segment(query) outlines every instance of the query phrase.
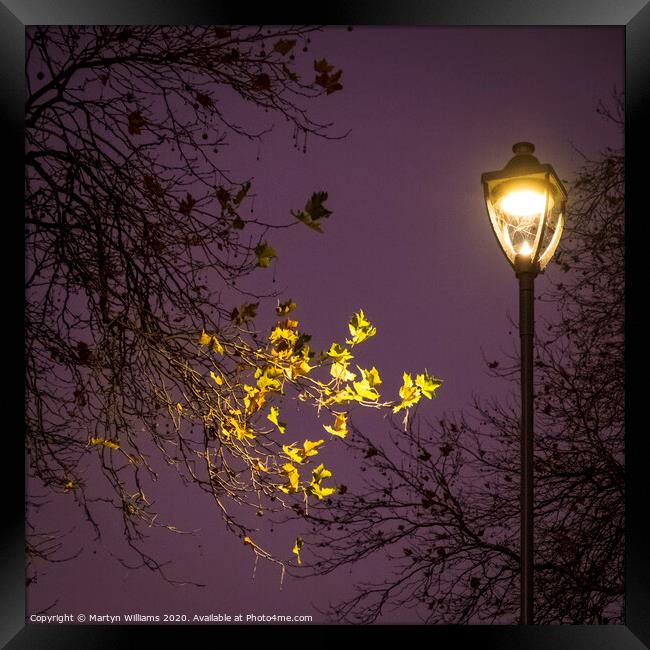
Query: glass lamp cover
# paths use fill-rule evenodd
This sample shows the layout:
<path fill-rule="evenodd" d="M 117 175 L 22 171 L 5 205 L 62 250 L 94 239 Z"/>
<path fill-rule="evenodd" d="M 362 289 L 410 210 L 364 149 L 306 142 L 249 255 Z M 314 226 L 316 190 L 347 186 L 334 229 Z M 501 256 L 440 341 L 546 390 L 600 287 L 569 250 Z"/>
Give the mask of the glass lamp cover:
<path fill-rule="evenodd" d="M 517 256 L 530 259 L 540 271 L 548 264 L 556 249 L 563 229 L 566 192 L 551 165 L 543 165 L 531 154 L 535 147 L 529 143 L 518 143 L 512 148 L 516 155 L 501 171 L 483 173 L 482 179 L 486 204 L 492 227 L 500 246 L 511 265 L 515 267 Z"/>

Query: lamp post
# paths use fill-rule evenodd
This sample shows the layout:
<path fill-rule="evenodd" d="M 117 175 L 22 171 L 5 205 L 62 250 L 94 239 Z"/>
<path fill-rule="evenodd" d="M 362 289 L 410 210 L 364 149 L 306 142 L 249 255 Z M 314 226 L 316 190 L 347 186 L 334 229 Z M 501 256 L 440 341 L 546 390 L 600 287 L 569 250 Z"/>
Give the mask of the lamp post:
<path fill-rule="evenodd" d="M 514 270 L 519 282 L 520 310 L 521 374 L 521 534 L 520 542 L 521 594 L 520 625 L 533 624 L 533 421 L 534 417 L 533 368 L 534 306 L 534 279 L 546 266 L 556 250 L 563 228 L 567 193 L 551 165 L 541 163 L 533 154 L 535 146 L 527 142 L 518 142 L 512 148 L 515 155 L 502 170 L 484 173 L 481 177 L 488 214 L 495 235 L 503 253 Z"/>

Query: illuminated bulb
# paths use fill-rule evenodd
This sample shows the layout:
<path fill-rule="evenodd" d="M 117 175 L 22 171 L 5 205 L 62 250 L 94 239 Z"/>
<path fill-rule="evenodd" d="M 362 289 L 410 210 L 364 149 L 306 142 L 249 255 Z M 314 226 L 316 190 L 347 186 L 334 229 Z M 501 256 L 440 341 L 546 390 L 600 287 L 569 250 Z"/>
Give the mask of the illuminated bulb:
<path fill-rule="evenodd" d="M 532 250 L 527 240 L 524 240 L 523 244 L 521 245 L 519 250 L 519 254 L 523 256 L 530 256 L 532 252 Z"/>
<path fill-rule="evenodd" d="M 502 198 L 500 202 L 500 206 L 502 210 L 512 216 L 527 217 L 532 217 L 544 213 L 546 206 L 546 194 L 529 190 L 521 190 L 511 192 Z"/>

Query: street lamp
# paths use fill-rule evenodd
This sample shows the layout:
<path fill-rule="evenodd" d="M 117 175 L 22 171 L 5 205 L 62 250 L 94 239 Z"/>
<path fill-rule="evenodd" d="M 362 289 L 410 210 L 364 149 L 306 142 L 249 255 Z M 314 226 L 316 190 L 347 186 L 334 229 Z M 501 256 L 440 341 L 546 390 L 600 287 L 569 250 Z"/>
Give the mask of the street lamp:
<path fill-rule="evenodd" d="M 527 142 L 518 142 L 512 148 L 515 155 L 502 170 L 484 173 L 481 177 L 488 214 L 497 241 L 519 280 L 520 298 L 521 383 L 521 535 L 520 552 L 521 574 L 521 604 L 520 625 L 533 624 L 533 346 L 534 324 L 534 279 L 546 266 L 556 250 L 563 228 L 567 193 L 551 165 L 541 164 L 533 154 L 535 146 Z"/>

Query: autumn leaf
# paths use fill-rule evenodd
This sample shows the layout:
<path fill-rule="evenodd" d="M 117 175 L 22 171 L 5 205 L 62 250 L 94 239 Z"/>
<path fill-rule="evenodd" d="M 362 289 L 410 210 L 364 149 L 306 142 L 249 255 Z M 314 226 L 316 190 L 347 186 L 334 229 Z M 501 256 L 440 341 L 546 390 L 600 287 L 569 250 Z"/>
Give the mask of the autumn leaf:
<path fill-rule="evenodd" d="M 303 461 L 312 456 L 317 455 L 318 452 L 316 448 L 323 444 L 325 440 L 313 441 L 305 440 L 303 444 L 303 449 L 295 448 L 296 443 L 292 443 L 289 445 L 283 445 L 282 449 L 286 456 L 296 463 L 301 464 Z"/>
<path fill-rule="evenodd" d="M 399 390 L 399 394 L 402 399 L 399 405 L 395 406 L 392 413 L 396 413 L 405 408 L 407 408 L 417 403 L 421 397 L 421 389 L 415 385 L 411 376 L 409 373 L 404 372 L 403 377 L 403 384 Z"/>
<path fill-rule="evenodd" d="M 232 411 L 232 415 L 227 418 L 221 429 L 222 434 L 229 440 L 234 435 L 238 440 L 253 439 L 256 437 L 253 431 L 240 422 L 239 418 L 241 415 L 239 411 Z"/>
<path fill-rule="evenodd" d="M 315 221 L 322 218 L 326 218 L 331 215 L 331 211 L 322 204 L 328 199 L 328 192 L 321 191 L 321 192 L 314 192 L 306 204 L 304 209 L 307 214 Z"/>
<path fill-rule="evenodd" d="M 314 61 L 314 71 L 321 73 L 328 73 L 333 70 L 333 66 L 328 63 L 326 59 L 322 58 L 324 59 Z"/>
<path fill-rule="evenodd" d="M 281 382 L 276 378 L 282 375 L 282 370 L 267 365 L 266 367 L 257 369 L 254 376 L 257 380 L 257 387 L 264 392 L 279 391 L 281 390 L 282 386 Z"/>
<path fill-rule="evenodd" d="M 294 357 L 289 367 L 290 368 L 285 368 L 285 373 L 289 380 L 293 380 L 298 377 L 306 375 L 312 370 L 312 366 L 308 362 L 308 357 L 304 356 L 300 357 Z"/>
<path fill-rule="evenodd" d="M 299 464 L 303 462 L 302 449 L 295 449 L 295 442 L 290 445 L 283 445 L 282 449 L 285 455 L 291 460 Z"/>
<path fill-rule="evenodd" d="M 301 565 L 300 551 L 304 543 L 303 539 L 301 537 L 297 537 L 294 546 L 292 550 L 292 553 L 296 555 L 298 565 Z"/>
<path fill-rule="evenodd" d="M 313 470 L 312 480 L 317 483 L 320 483 L 323 479 L 331 477 L 332 475 L 331 471 L 325 469 L 324 464 L 320 464 L 318 467 Z"/>
<path fill-rule="evenodd" d="M 377 390 L 371 386 L 367 378 L 365 378 L 360 381 L 353 384 L 355 391 L 359 395 L 361 399 L 365 399 L 373 401 L 377 401 L 379 394 Z"/>
<path fill-rule="evenodd" d="M 244 405 L 247 413 L 252 414 L 260 410 L 265 402 L 266 397 L 263 391 L 259 390 L 259 388 L 246 385 L 243 386 L 245 393 L 244 400 Z"/>
<path fill-rule="evenodd" d="M 278 298 L 278 304 L 276 308 L 276 313 L 279 315 L 284 315 L 289 313 L 296 308 L 296 303 L 290 299 L 281 304 Z"/>
<path fill-rule="evenodd" d="M 328 75 L 327 73 L 323 73 L 315 77 L 315 83 L 321 86 L 325 89 L 327 95 L 331 94 L 342 89 L 343 87 L 339 80 L 342 74 L 342 70 L 340 70 L 333 75 Z"/>
<path fill-rule="evenodd" d="M 129 134 L 134 135 L 140 135 L 143 127 L 146 123 L 140 111 L 135 111 L 130 113 L 128 117 L 128 130 Z"/>
<path fill-rule="evenodd" d="M 292 50 L 296 43 L 296 40 L 280 39 L 274 44 L 273 49 L 274 51 L 279 53 L 282 55 L 286 55 Z"/>
<path fill-rule="evenodd" d="M 347 425 L 347 417 L 345 413 L 336 413 L 335 416 L 334 426 L 324 425 L 323 424 L 323 428 L 328 432 L 333 435 L 341 438 L 345 438 L 348 434 Z"/>
<path fill-rule="evenodd" d="M 424 395 L 431 400 L 434 396 L 436 389 L 442 385 L 442 381 L 429 375 L 426 371 L 422 374 L 416 375 L 415 383 L 420 389 L 423 395 Z"/>
<path fill-rule="evenodd" d="M 257 266 L 263 268 L 267 268 L 271 260 L 272 259 L 277 257 L 276 252 L 273 248 L 267 245 L 266 242 L 258 244 L 255 249 L 255 254 L 257 258 Z"/>
<path fill-rule="evenodd" d="M 296 329 L 298 325 L 298 321 L 291 319 L 285 319 L 285 320 L 279 323 L 279 327 L 291 329 Z"/>
<path fill-rule="evenodd" d="M 292 329 L 286 328 L 288 327 L 276 326 L 271 332 L 269 336 L 269 340 L 273 345 L 276 352 L 284 353 L 284 356 L 290 356 L 292 352 L 293 348 L 299 337 L 298 333 Z"/>
<path fill-rule="evenodd" d="M 336 393 L 331 400 L 338 404 L 353 401 L 360 401 L 361 397 L 358 393 L 353 390 L 347 385 L 344 389 Z"/>
<path fill-rule="evenodd" d="M 365 370 L 357 366 L 357 367 L 361 373 L 363 380 L 368 382 L 369 386 L 373 387 L 378 385 L 382 383 L 378 372 L 375 367 L 374 367 L 369 370 Z"/>
<path fill-rule="evenodd" d="M 192 209 L 195 205 L 196 201 L 189 192 L 184 199 L 180 201 L 179 208 L 179 212 L 185 215 L 189 215 Z"/>
<path fill-rule="evenodd" d="M 333 66 L 328 63 L 326 59 L 314 60 L 314 70 L 318 73 L 315 78 L 315 83 L 323 87 L 328 95 L 343 88 L 339 81 L 343 71 L 340 69 L 332 74 Z"/>
<path fill-rule="evenodd" d="M 336 343 L 332 343 L 329 350 L 328 349 L 327 355 L 332 358 L 336 361 L 340 363 L 344 363 L 353 358 L 352 354 L 350 353 L 348 349 Z"/>
<path fill-rule="evenodd" d="M 352 339 L 346 339 L 346 343 L 349 345 L 355 345 L 375 335 L 376 330 L 365 317 L 363 310 L 361 308 L 359 312 L 355 313 L 348 324 L 349 329 Z"/>
<path fill-rule="evenodd" d="M 247 182 L 242 185 L 240 189 L 235 196 L 234 201 L 235 205 L 239 205 L 246 196 L 251 186 L 251 182 Z"/>
<path fill-rule="evenodd" d="M 235 309 L 231 312 L 231 317 L 235 324 L 239 325 L 252 319 L 255 318 L 257 310 L 259 303 L 246 303 Z"/>
<path fill-rule="evenodd" d="M 288 484 L 278 486 L 280 490 L 288 494 L 297 492 L 299 484 L 299 472 L 291 463 L 287 463 L 282 466 L 282 471 L 286 476 L 288 480 Z"/>
<path fill-rule="evenodd" d="M 216 192 L 216 197 L 220 204 L 223 210 L 227 206 L 231 198 L 229 192 L 224 188 L 220 186 Z"/>
<path fill-rule="evenodd" d="M 322 218 L 327 218 L 332 214 L 330 210 L 326 208 L 323 204 L 327 200 L 328 196 L 327 192 L 314 192 L 302 211 L 296 212 L 292 211 L 291 214 L 297 219 L 309 227 L 319 232 L 323 232 L 319 222 Z"/>
<path fill-rule="evenodd" d="M 342 363 L 336 362 L 331 365 L 330 372 L 331 376 L 338 381 L 344 381 L 342 382 L 352 381 L 356 378 L 356 374 L 347 370 L 347 363 Z"/>
<path fill-rule="evenodd" d="M 270 408 L 270 411 L 266 418 L 275 425 L 282 434 L 284 434 L 286 429 L 286 423 L 279 420 L 279 408 L 274 406 Z"/>
<path fill-rule="evenodd" d="M 332 474 L 329 470 L 325 469 L 323 464 L 321 464 L 312 472 L 312 480 L 305 490 L 307 493 L 317 497 L 319 500 L 336 492 L 334 488 L 325 488 L 321 486 L 321 481 L 332 476 Z"/>
<path fill-rule="evenodd" d="M 212 371 L 210 373 L 211 378 L 213 379 L 216 384 L 220 386 L 223 385 L 223 381 L 222 377 L 217 375 Z"/>
<path fill-rule="evenodd" d="M 335 492 L 335 488 L 323 488 L 318 484 L 314 483 L 310 483 L 308 487 L 308 492 L 320 500 L 327 496 L 329 496 Z"/>
<path fill-rule="evenodd" d="M 304 457 L 307 458 L 313 456 L 317 454 L 316 448 L 324 443 L 324 440 L 314 441 L 305 440 L 303 444 L 303 449 Z"/>
<path fill-rule="evenodd" d="M 198 344 L 206 346 L 210 348 L 214 352 L 220 354 L 224 354 L 225 351 L 223 345 L 219 341 L 216 336 L 207 334 L 203 329 L 199 337 Z"/>
<path fill-rule="evenodd" d="M 101 445 L 111 449 L 119 449 L 119 444 L 113 441 L 102 438 L 96 437 L 91 437 L 89 441 L 89 445 Z"/>

